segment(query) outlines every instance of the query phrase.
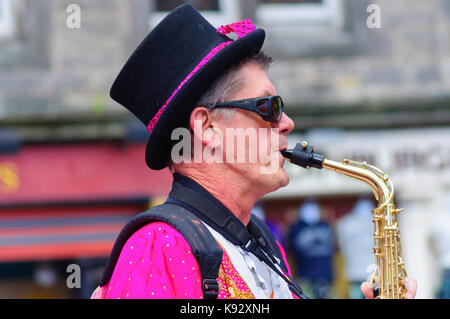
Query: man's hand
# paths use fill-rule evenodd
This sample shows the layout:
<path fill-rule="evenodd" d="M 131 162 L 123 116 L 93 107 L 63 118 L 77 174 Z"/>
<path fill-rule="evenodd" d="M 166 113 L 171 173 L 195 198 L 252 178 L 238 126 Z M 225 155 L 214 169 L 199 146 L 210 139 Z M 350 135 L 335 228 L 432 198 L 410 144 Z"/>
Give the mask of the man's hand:
<path fill-rule="evenodd" d="M 408 285 L 409 285 L 407 294 L 406 295 L 406 299 L 414 299 L 416 295 L 417 286 L 417 282 L 414 278 L 409 278 Z M 369 282 L 365 282 L 361 284 L 361 290 L 365 296 L 366 299 L 374 299 L 373 288 L 372 288 L 370 283 Z"/>

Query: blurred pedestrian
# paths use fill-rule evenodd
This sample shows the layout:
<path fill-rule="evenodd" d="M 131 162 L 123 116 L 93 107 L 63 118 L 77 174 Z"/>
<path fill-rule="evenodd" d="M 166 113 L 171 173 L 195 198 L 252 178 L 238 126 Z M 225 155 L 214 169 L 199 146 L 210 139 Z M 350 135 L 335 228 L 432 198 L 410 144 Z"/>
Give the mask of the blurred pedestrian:
<path fill-rule="evenodd" d="M 265 222 L 265 223 L 269 228 L 277 242 L 279 242 L 284 248 L 286 239 L 285 240 L 285 235 L 283 227 L 279 223 L 267 218 L 265 211 L 261 203 L 257 202 L 252 210 L 252 214 L 256 215 L 258 217 Z"/>
<path fill-rule="evenodd" d="M 441 278 L 439 286 L 436 293 L 436 298 L 441 299 L 450 299 L 450 195 L 448 195 L 446 199 L 444 210 L 440 212 L 437 212 L 437 216 L 434 217 L 431 227 L 431 238 L 437 254 L 437 260 L 439 261 L 440 271 L 440 276 Z"/>
<path fill-rule="evenodd" d="M 317 202 L 312 200 L 307 200 L 299 209 L 299 220 L 289 229 L 289 244 L 294 253 L 297 275 L 302 283 L 306 283 L 310 286 L 314 298 L 319 299 L 326 299 L 331 297 L 331 284 L 333 280 L 333 257 L 334 251 L 333 234 L 330 225 L 321 219 L 321 211 Z"/>
<path fill-rule="evenodd" d="M 372 202 L 368 199 L 362 198 L 355 205 L 350 212 L 338 220 L 336 226 L 336 236 L 339 247 L 344 259 L 345 269 L 345 276 L 349 283 L 348 296 L 352 299 L 359 299 L 364 298 L 359 286 L 369 277 L 370 264 L 374 264 L 375 260 L 373 253 L 373 226 L 371 210 L 375 208 Z"/>

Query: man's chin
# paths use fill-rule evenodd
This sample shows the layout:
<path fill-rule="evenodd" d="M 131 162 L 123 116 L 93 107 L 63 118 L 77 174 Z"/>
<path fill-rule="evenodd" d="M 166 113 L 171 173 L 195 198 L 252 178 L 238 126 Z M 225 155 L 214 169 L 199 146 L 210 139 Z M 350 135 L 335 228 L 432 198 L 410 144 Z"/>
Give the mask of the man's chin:
<path fill-rule="evenodd" d="M 280 188 L 282 187 L 286 187 L 289 184 L 290 180 L 289 175 L 285 172 L 284 168 L 281 167 L 280 170 L 281 172 L 284 176 L 280 178 L 282 179 Z"/>
<path fill-rule="evenodd" d="M 269 181 L 272 187 L 271 193 L 272 192 L 273 192 L 288 185 L 290 180 L 289 176 L 286 172 L 283 167 L 279 167 L 278 171 L 275 173 L 271 175 L 266 175 L 269 176 Z"/>

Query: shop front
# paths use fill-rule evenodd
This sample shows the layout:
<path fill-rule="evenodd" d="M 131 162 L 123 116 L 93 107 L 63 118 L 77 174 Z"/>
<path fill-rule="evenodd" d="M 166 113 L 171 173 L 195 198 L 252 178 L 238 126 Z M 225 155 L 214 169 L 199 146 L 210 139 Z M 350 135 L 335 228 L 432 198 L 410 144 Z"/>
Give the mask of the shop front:
<path fill-rule="evenodd" d="M 168 194 L 172 177 L 168 171 L 155 172 L 148 169 L 144 161 L 145 144 L 119 145 L 112 143 L 52 145 L 25 145 L 15 152 L 0 154 L 0 298 L 87 298 L 97 283 L 106 259 L 120 230 L 131 217 L 148 209 L 152 202 Z M 72 273 L 70 265 L 80 266 L 79 279 L 81 285 L 69 288 Z"/>

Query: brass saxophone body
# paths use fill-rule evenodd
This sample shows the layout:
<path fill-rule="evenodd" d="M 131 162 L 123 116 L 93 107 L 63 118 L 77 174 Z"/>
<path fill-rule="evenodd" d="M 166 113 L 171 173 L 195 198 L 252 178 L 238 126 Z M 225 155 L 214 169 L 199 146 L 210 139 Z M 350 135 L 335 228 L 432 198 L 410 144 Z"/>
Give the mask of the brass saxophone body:
<path fill-rule="evenodd" d="M 404 299 L 407 292 L 407 284 L 408 280 L 405 265 L 400 254 L 401 250 L 399 228 L 397 220 L 397 215 L 404 209 L 396 209 L 394 202 L 394 186 L 389 176 L 376 167 L 363 163 L 345 160 L 342 163 L 330 160 L 321 155 L 316 153 L 314 148 L 304 142 L 298 145 L 292 150 L 287 150 L 282 152 L 283 156 L 292 163 L 307 168 L 326 168 L 364 182 L 369 185 L 375 197 L 378 202 L 378 206 L 372 210 L 374 227 L 374 247 L 373 251 L 375 256 L 376 269 L 371 277 L 371 283 L 374 288 L 374 293 L 377 298 L 398 299 Z"/>

